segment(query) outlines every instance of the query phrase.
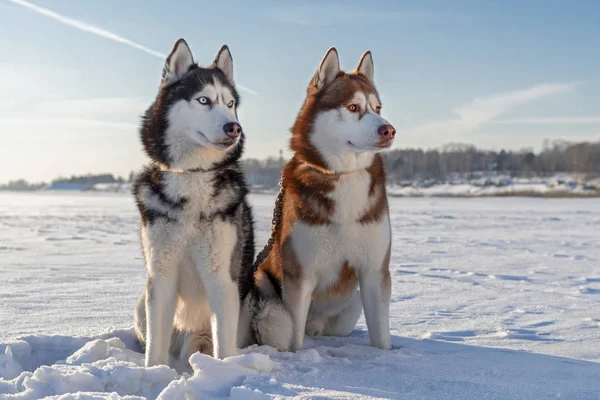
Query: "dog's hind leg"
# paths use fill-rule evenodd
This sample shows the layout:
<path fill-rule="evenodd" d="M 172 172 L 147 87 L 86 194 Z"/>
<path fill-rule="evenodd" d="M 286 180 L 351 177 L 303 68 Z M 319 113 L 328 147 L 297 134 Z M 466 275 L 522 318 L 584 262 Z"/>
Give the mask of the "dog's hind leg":
<path fill-rule="evenodd" d="M 213 348 L 212 335 L 209 329 L 208 331 L 204 332 L 196 331 L 189 333 L 190 341 L 189 345 L 191 350 L 190 355 L 196 352 L 199 352 L 203 354 L 213 356 Z"/>
<path fill-rule="evenodd" d="M 328 321 L 328 317 L 322 316 L 312 316 L 309 314 L 307 318 L 305 329 L 305 334 L 308 336 L 319 336 L 323 335 L 327 321 Z"/>
<path fill-rule="evenodd" d="M 190 366 L 189 361 L 190 356 L 197 352 L 207 355 L 212 356 L 213 352 L 213 348 L 210 329 L 203 331 L 183 331 L 174 329 L 171 344 L 170 352 L 174 359 L 173 363 L 178 373 L 186 372 L 191 373 L 193 372 Z"/>
<path fill-rule="evenodd" d="M 359 291 L 355 291 L 346 307 L 341 310 L 339 314 L 329 317 L 322 334 L 325 336 L 348 336 L 354 329 L 362 311 L 362 303 Z"/>
<path fill-rule="evenodd" d="M 252 306 L 253 301 L 252 297 L 254 293 L 250 292 L 246 297 L 240 306 L 240 310 L 238 322 L 237 341 L 237 346 L 240 348 L 244 348 L 256 343 L 252 330 L 252 322 L 255 316 L 255 307 Z"/>
<path fill-rule="evenodd" d="M 232 256 L 237 240 L 236 226 L 217 218 L 207 230 L 206 235 L 206 241 L 195 244 L 193 251 L 193 258 L 205 288 L 212 315 L 211 319 L 213 352 L 215 358 L 223 358 L 237 355 L 237 337 L 240 303 L 238 287 L 231 270 Z"/>
<path fill-rule="evenodd" d="M 146 299 L 145 301 L 146 293 L 144 289 L 138 299 L 134 313 L 134 329 L 142 351 L 145 353 L 146 341 Z"/>

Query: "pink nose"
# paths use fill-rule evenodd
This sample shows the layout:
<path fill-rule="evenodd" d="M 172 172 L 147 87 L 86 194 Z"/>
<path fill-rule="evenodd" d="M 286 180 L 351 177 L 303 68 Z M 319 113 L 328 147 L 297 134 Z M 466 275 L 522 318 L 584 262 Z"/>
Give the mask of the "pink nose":
<path fill-rule="evenodd" d="M 382 138 L 387 139 L 391 139 L 395 137 L 396 131 L 393 126 L 389 124 L 384 124 L 386 125 L 381 125 L 378 129 L 378 133 Z"/>
<path fill-rule="evenodd" d="M 234 138 L 238 137 L 242 132 L 242 127 L 238 124 L 233 122 L 229 122 L 223 126 L 223 129 L 226 134 L 231 137 Z"/>

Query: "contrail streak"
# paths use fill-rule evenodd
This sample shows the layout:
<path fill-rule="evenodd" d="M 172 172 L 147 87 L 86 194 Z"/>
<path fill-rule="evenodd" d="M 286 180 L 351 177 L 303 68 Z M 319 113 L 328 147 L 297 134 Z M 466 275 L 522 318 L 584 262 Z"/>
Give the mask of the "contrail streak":
<path fill-rule="evenodd" d="M 55 20 L 63 24 L 85 32 L 91 33 L 104 38 L 110 40 L 123 44 L 144 52 L 150 55 L 164 59 L 168 55 L 152 49 L 114 33 L 93 25 L 65 16 L 48 9 L 36 5 L 24 0 L 5 0 L 11 3 L 24 7 L 32 11 Z M 257 95 L 258 93 L 251 89 L 241 85 L 237 85 L 240 89 L 252 94 Z"/>

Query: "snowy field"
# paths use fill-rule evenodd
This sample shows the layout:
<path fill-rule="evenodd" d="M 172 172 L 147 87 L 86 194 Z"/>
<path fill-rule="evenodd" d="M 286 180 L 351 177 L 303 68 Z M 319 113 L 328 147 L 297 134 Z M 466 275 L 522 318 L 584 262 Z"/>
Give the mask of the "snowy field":
<path fill-rule="evenodd" d="M 160 398 L 164 399 L 363 398 L 416 399 L 600 399 L 600 199 L 479 198 L 475 199 L 391 198 L 393 234 L 391 322 L 394 350 L 384 351 L 370 348 L 363 318 L 350 338 L 320 338 L 305 341 L 305 349 L 294 354 L 279 353 L 267 347 L 243 349 L 239 356 L 221 361 L 197 354 L 191 360 L 195 373 L 179 376 L 167 367 L 145 369 L 132 334 L 133 307 L 146 279 L 138 242 L 138 217 L 130 196 L 121 194 L 0 193 L 0 379 L 0 399 L 119 399 Z M 258 248 L 267 240 L 274 195 L 251 195 L 255 207 Z"/>

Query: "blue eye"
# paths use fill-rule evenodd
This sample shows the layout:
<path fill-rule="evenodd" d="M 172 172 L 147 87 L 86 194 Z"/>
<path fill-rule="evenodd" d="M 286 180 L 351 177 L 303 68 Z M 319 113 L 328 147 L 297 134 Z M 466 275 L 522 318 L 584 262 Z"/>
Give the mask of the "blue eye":
<path fill-rule="evenodd" d="M 232 100 L 226 105 L 230 108 L 232 108 L 234 105 L 234 101 Z"/>
<path fill-rule="evenodd" d="M 205 96 L 202 96 L 197 99 L 198 102 L 203 105 L 209 105 L 211 102 L 209 98 Z"/>

